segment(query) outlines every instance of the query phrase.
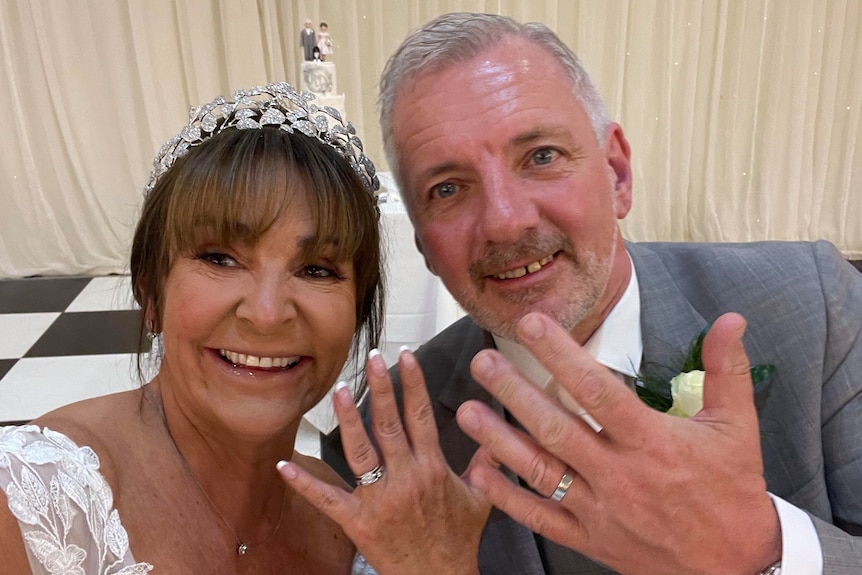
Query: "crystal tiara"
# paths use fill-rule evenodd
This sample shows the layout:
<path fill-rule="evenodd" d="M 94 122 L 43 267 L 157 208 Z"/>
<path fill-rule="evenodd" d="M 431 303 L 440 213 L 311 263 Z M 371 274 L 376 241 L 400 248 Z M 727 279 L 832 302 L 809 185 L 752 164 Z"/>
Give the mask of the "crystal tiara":
<path fill-rule="evenodd" d="M 189 122 L 181 132 L 163 145 L 156 156 L 145 193 L 152 191 L 161 176 L 172 166 L 176 159 L 185 155 L 189 148 L 202 144 L 206 140 L 228 128 L 247 129 L 260 129 L 266 125 L 272 125 L 293 134 L 295 129 L 330 146 L 346 159 L 363 183 L 367 191 L 375 198 L 380 187 L 374 164 L 364 155 L 362 142 L 357 136 L 352 124 L 343 120 L 337 109 L 327 106 L 319 107 L 311 102 L 316 95 L 305 91 L 298 92 L 288 83 L 281 82 L 234 92 L 231 101 L 221 96 L 203 106 L 190 108 Z"/>

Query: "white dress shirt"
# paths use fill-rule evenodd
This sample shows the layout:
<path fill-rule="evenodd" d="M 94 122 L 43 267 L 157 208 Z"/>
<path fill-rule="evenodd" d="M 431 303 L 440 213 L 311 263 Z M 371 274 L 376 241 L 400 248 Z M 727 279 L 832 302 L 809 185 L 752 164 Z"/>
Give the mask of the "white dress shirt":
<path fill-rule="evenodd" d="M 638 377 L 643 351 L 642 335 L 640 321 L 640 297 L 636 272 L 632 263 L 630 282 L 622 296 L 603 322 L 583 347 L 596 361 L 610 369 L 622 379 Z M 808 513 L 769 493 L 778 515 L 782 534 L 782 560 L 781 575 L 822 575 L 822 549 L 815 529 Z M 492 334 L 498 349 L 509 360 L 529 379 L 539 387 L 546 388 L 551 381 L 550 374 L 522 345 Z M 551 391 L 558 394 L 562 403 L 566 406 L 571 401 L 566 392 L 555 386 Z"/>

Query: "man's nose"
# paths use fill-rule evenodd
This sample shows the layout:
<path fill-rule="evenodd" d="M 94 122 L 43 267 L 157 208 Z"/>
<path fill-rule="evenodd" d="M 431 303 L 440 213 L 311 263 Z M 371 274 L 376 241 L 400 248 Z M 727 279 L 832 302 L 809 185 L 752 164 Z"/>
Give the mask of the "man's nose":
<path fill-rule="evenodd" d="M 485 170 L 483 174 L 483 212 L 480 220 L 485 238 L 488 242 L 503 243 L 511 242 L 520 238 L 525 230 L 538 227 L 538 211 L 533 193 L 516 174 L 497 166 L 492 169 Z"/>

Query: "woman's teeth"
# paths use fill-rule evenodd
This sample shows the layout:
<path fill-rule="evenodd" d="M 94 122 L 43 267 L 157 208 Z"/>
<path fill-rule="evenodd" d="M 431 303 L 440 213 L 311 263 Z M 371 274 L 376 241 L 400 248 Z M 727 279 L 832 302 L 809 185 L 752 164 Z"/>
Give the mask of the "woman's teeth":
<path fill-rule="evenodd" d="M 268 357 L 258 356 L 233 352 L 229 350 L 222 349 L 218 350 L 221 356 L 233 364 L 238 366 L 249 367 L 272 368 L 281 368 L 292 367 L 300 361 L 300 357 Z"/>
<path fill-rule="evenodd" d="M 553 254 L 531 263 L 526 266 L 507 271 L 493 276 L 498 279 L 511 279 L 518 278 L 537 271 L 547 264 L 552 261 L 553 257 Z"/>

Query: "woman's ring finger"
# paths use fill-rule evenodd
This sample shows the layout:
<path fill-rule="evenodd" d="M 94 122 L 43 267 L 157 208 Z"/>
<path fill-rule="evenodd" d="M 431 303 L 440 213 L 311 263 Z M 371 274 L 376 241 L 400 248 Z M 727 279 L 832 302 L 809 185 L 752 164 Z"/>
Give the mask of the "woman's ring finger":
<path fill-rule="evenodd" d="M 385 468 L 380 463 L 371 470 L 359 476 L 356 476 L 356 482 L 357 486 L 366 486 L 374 484 L 382 478 L 385 472 Z"/>

